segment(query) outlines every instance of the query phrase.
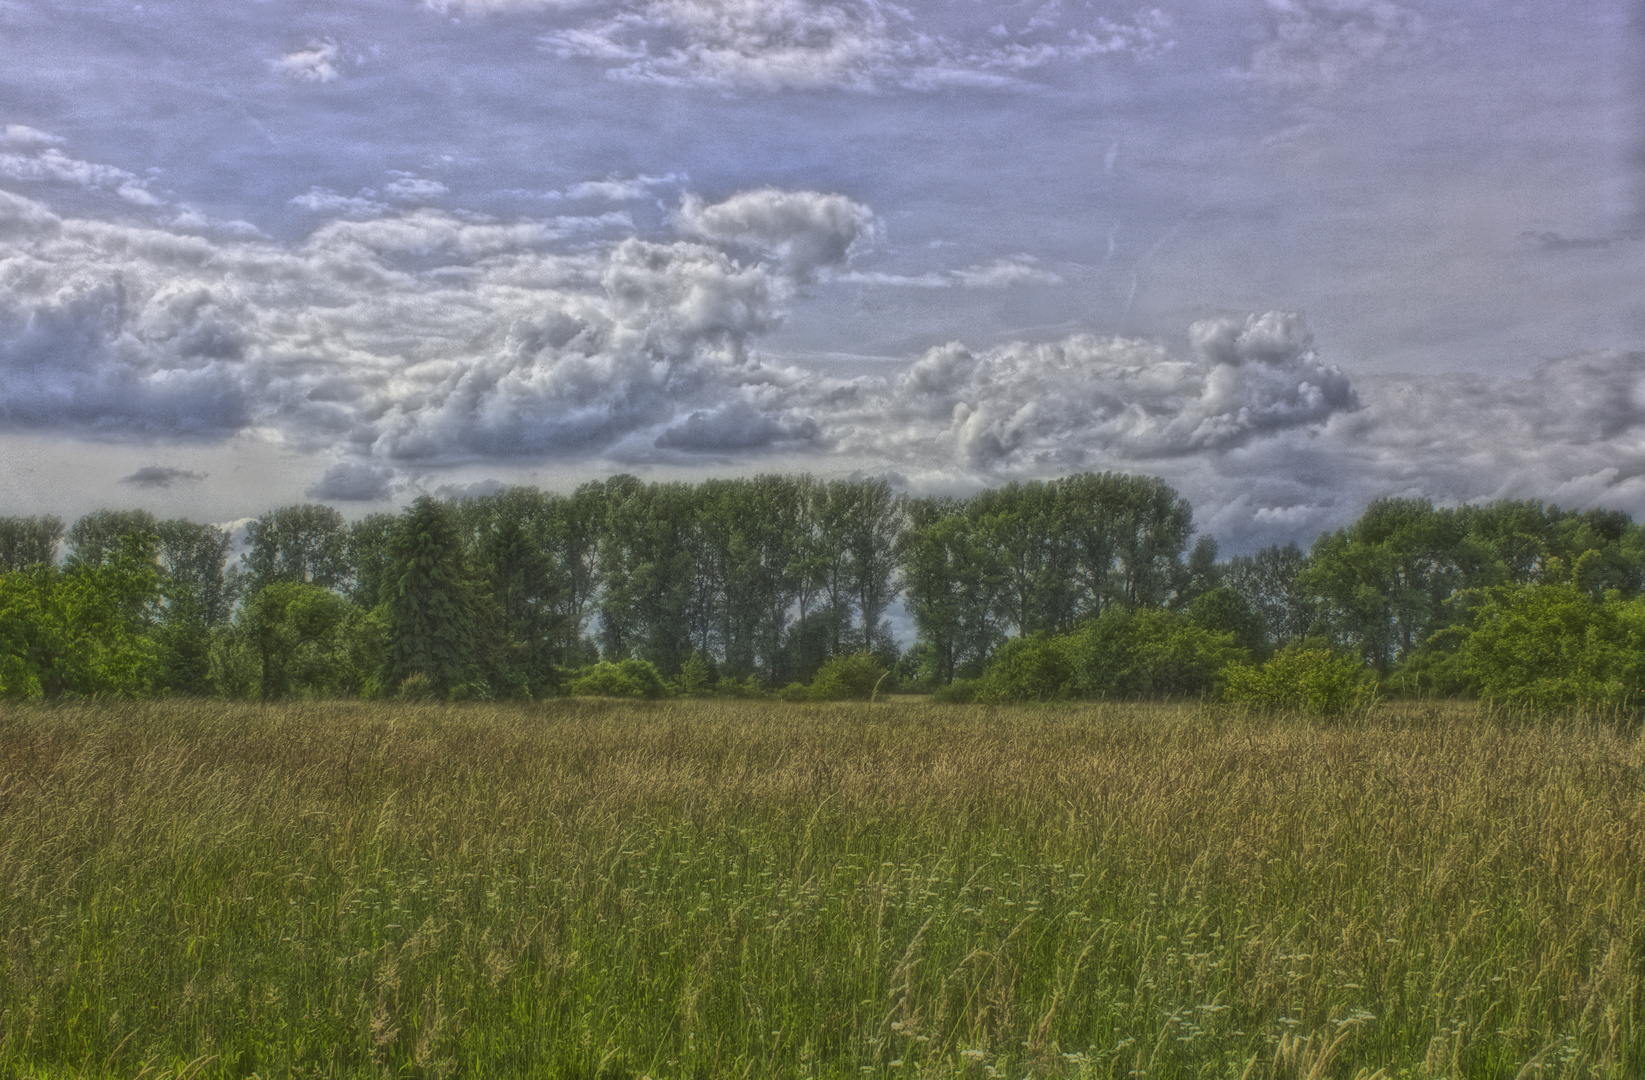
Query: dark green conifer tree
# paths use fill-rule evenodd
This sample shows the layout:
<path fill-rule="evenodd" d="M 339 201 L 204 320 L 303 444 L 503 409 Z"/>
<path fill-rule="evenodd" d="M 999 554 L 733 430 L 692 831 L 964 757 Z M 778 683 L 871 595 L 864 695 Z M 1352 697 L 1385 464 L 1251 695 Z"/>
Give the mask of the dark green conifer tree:
<path fill-rule="evenodd" d="M 390 626 L 389 683 L 396 686 L 414 674 L 422 673 L 441 695 L 471 680 L 475 657 L 474 603 L 464 573 L 462 540 L 451 508 L 426 495 L 413 502 L 390 540 L 390 569 L 384 588 Z"/>

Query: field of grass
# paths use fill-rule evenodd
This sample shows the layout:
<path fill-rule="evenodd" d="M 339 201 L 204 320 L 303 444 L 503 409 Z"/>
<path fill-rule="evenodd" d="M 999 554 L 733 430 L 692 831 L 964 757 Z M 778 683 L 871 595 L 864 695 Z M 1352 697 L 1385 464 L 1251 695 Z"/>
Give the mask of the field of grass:
<path fill-rule="evenodd" d="M 1243 718 L 1193 706 L 966 707 L 915 703 L 821 706 L 722 701 L 639 704 L 574 700 L 524 706 L 117 704 L 0 710 L 0 1077 L 26 1076 L 1061 1077 L 1582 1077 L 1645 1076 L 1645 742 L 1604 729 L 1503 722 L 1462 706 L 1389 706 L 1345 724 Z"/>

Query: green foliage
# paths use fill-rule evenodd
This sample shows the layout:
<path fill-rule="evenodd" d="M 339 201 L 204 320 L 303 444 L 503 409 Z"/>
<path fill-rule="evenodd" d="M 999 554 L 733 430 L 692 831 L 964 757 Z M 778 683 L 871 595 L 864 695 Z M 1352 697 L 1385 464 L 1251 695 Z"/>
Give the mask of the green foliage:
<path fill-rule="evenodd" d="M 906 587 L 906 604 L 919 636 L 919 680 L 930 685 L 944 685 L 954 678 L 979 672 L 1002 635 L 995 617 L 995 596 L 999 588 L 999 573 L 989 550 L 960 501 L 952 499 L 915 499 L 908 505 L 908 525 L 898 540 L 898 554 Z"/>
<path fill-rule="evenodd" d="M 128 537 L 143 535 L 153 536 L 156 532 L 156 520 L 153 514 L 145 510 L 105 510 L 92 511 L 78 519 L 68 531 L 67 536 L 70 547 L 68 565 L 98 567 L 110 560 L 118 558 Z"/>
<path fill-rule="evenodd" d="M 823 665 L 810 685 L 805 688 L 805 699 L 815 701 L 872 700 L 878 691 L 884 694 L 890 681 L 888 669 L 870 652 L 861 651 L 853 654 L 835 657 Z"/>
<path fill-rule="evenodd" d="M 1189 616 L 1169 611 L 1115 611 L 1104 614 L 1074 634 L 1065 648 L 1075 667 L 1074 689 L 1081 697 L 1114 700 L 1169 697 L 1194 698 L 1210 693 L 1222 668 L 1246 655 L 1231 633 L 1206 628 Z"/>
<path fill-rule="evenodd" d="M 1466 628 L 1452 627 L 1434 634 L 1419 648 L 1406 655 L 1381 682 L 1380 692 L 1403 698 L 1429 699 L 1436 698 L 1472 698 L 1478 695 L 1478 682 L 1464 667 L 1457 645 Z"/>
<path fill-rule="evenodd" d="M 415 501 L 390 541 L 391 562 L 384 604 L 389 632 L 388 681 L 394 686 L 418 671 L 427 677 L 442 696 L 456 687 L 473 681 L 475 662 L 475 601 L 466 578 L 461 541 L 451 509 L 425 495 Z"/>
<path fill-rule="evenodd" d="M 0 700 L 26 700 L 100 696 L 132 697 L 152 693 L 159 667 L 157 646 L 144 634 L 146 616 L 158 599 L 158 573 L 153 563 L 154 538 L 140 534 L 121 537 L 116 553 L 63 570 L 44 564 L 0 575 Z"/>
<path fill-rule="evenodd" d="M 1262 650 L 1268 643 L 1264 619 L 1241 592 L 1227 586 L 1219 585 L 1206 590 L 1187 603 L 1181 610 L 1191 624 L 1212 632 L 1230 635 L 1238 647 L 1254 652 Z"/>
<path fill-rule="evenodd" d="M 316 585 L 286 581 L 264 587 L 243 604 L 230 627 L 214 637 L 211 664 L 214 686 L 223 696 L 256 698 L 267 701 L 294 696 L 375 696 L 387 653 L 388 630 L 383 612 L 362 610 L 329 590 Z"/>
<path fill-rule="evenodd" d="M 277 582 L 309 583 L 329 588 L 343 588 L 349 583 L 348 535 L 342 515 L 332 507 L 318 504 L 304 504 L 280 508 L 260 517 L 247 526 L 248 551 L 242 558 L 250 592 Z"/>
<path fill-rule="evenodd" d="M 1026 638 L 1015 638 L 1001 645 L 977 686 L 976 700 L 987 703 L 1046 701 L 1072 697 L 1075 692 L 1075 663 L 1070 651 L 1072 639 L 1067 636 L 1034 635 Z"/>
<path fill-rule="evenodd" d="M 1280 651 L 1263 664 L 1231 663 L 1221 672 L 1223 701 L 1261 711 L 1299 710 L 1320 716 L 1334 716 L 1369 704 L 1375 697 L 1375 685 L 1369 681 L 1364 664 L 1351 655 L 1325 648 L 1305 646 L 1292 646 Z"/>
<path fill-rule="evenodd" d="M 465 558 L 477 598 L 487 601 L 477 611 L 476 631 L 481 639 L 480 659 L 490 682 L 535 695 L 556 690 L 561 669 L 577 666 L 582 660 L 584 629 L 593 606 L 592 575 L 597 535 L 595 519 L 601 507 L 586 489 L 569 499 L 524 487 L 514 487 L 459 502 L 455 509 L 465 544 Z"/>
<path fill-rule="evenodd" d="M 769 696 L 765 687 L 756 676 L 750 675 L 743 678 L 722 677 L 715 686 L 716 696 L 744 700 L 754 700 L 763 699 Z"/>
<path fill-rule="evenodd" d="M 1597 598 L 1613 588 L 1625 597 L 1637 594 L 1645 584 L 1645 537 L 1625 514 L 1599 510 L 1574 513 L 1532 502 L 1506 502 L 1438 510 L 1425 500 L 1389 499 L 1373 503 L 1353 526 L 1319 538 L 1307 566 L 1296 574 L 1294 589 L 1317 605 L 1320 628 L 1336 643 L 1355 650 L 1380 671 L 1389 671 L 1435 636 L 1465 618 L 1464 599 L 1486 588 L 1567 582 Z"/>
<path fill-rule="evenodd" d="M 168 618 L 156 625 L 150 634 L 158 659 L 157 684 L 167 692 L 209 697 L 214 691 L 211 673 L 211 633 L 203 621 L 185 614 L 179 606 L 168 607 Z"/>
<path fill-rule="evenodd" d="M 18 571 L 37 564 L 51 564 L 55 562 L 58 545 L 64 535 L 64 523 L 54 516 L 34 516 L 30 517 L 0 517 L 0 573 Z"/>
<path fill-rule="evenodd" d="M 396 695 L 402 700 L 414 703 L 427 703 L 437 700 L 438 694 L 433 682 L 422 671 L 413 673 L 400 682 Z"/>
<path fill-rule="evenodd" d="M 376 513 L 355 521 L 348 526 L 344 543 L 345 557 L 349 571 L 347 597 L 359 606 L 368 609 L 376 607 L 385 597 L 385 586 L 391 566 L 390 542 L 399 519 L 393 514 Z"/>
<path fill-rule="evenodd" d="M 615 476 L 604 484 L 604 498 L 607 514 L 599 544 L 599 559 L 606 580 L 600 603 L 601 648 L 606 656 L 640 656 L 669 671 L 677 670 L 693 649 L 693 610 L 702 588 L 697 579 L 695 506 L 692 491 L 687 484 L 644 484 L 632 476 Z"/>
<path fill-rule="evenodd" d="M 203 695 L 212 693 L 210 650 L 212 630 L 228 618 L 238 591 L 238 577 L 224 572 L 231 538 L 226 530 L 179 519 L 160 522 L 154 529 L 159 540 L 160 588 L 163 603 L 153 633 L 161 664 L 160 684 L 169 692 Z"/>
<path fill-rule="evenodd" d="M 698 697 L 705 696 L 712 691 L 715 680 L 712 666 L 700 652 L 693 651 L 674 681 L 675 692 L 684 697 Z"/>
<path fill-rule="evenodd" d="M 1618 711 L 1635 714 L 1645 708 L 1645 596 L 1625 601 L 1616 591 L 1600 599 L 1574 583 L 1511 587 L 1491 591 L 1473 611 L 1471 628 L 1461 632 L 1455 661 L 1484 699 L 1541 711 Z"/>
<path fill-rule="evenodd" d="M 157 522 L 145 511 L 95 511 L 69 529 L 70 567 L 96 569 L 113 559 L 124 536 L 156 535 L 160 593 L 133 608 L 132 638 L 152 663 L 151 690 L 178 693 L 287 693 L 281 677 L 228 621 L 237 601 L 273 584 L 324 585 L 367 612 L 382 604 L 390 636 L 389 657 L 372 682 L 351 675 L 352 692 L 380 693 L 420 670 L 443 697 L 531 697 L 562 692 L 562 678 L 604 656 L 644 658 L 685 694 L 765 694 L 767 687 L 832 685 L 819 674 L 834 660 L 866 652 L 908 686 L 931 690 L 970 678 L 990 701 L 1203 695 L 1227 662 L 1306 642 L 1357 652 L 1396 693 L 1479 693 L 1562 708 L 1630 698 L 1627 646 L 1533 646 L 1584 667 L 1581 671 L 1488 677 L 1508 661 L 1483 657 L 1489 633 L 1463 655 L 1471 610 L 1491 589 L 1566 584 L 1596 605 L 1640 595 L 1645 585 L 1645 534 L 1624 513 L 1565 510 L 1528 501 L 1440 509 L 1423 500 L 1379 500 L 1351 527 L 1320 537 L 1309 556 L 1291 544 L 1220 562 L 1211 536 L 1186 549 L 1193 532 L 1190 507 L 1157 478 L 1084 474 L 994 488 L 965 499 L 901 499 L 885 483 L 774 476 L 659 485 L 620 475 L 564 496 L 518 487 L 444 504 L 425 497 L 396 517 L 379 513 L 347 527 L 329 506 L 286 506 L 254 521 L 240 572 L 226 569 L 227 532 L 186 521 Z M 54 519 L 0 518 L 0 566 L 49 565 L 62 525 Z M 883 614 L 901 591 L 918 638 L 901 653 Z M 1627 620 L 1605 616 L 1592 632 L 1602 644 Z M 4 677 L 20 687 L 30 678 L 14 657 Z M 38 693 L 66 693 L 49 673 Z"/>
<path fill-rule="evenodd" d="M 630 658 L 618 662 L 602 661 L 578 671 L 568 685 L 568 690 L 573 696 L 626 698 L 660 698 L 668 695 L 668 686 L 652 664 L 646 660 Z"/>
<path fill-rule="evenodd" d="M 946 704 L 969 704 L 977 701 L 981 685 L 980 679 L 957 679 L 948 684 L 936 687 L 931 694 L 932 700 Z"/>
<path fill-rule="evenodd" d="M 1116 607 L 1070 634 L 1013 639 L 1001 647 L 976 687 L 976 700 L 993 703 L 1081 698 L 1115 700 L 1168 697 L 1199 697 L 1210 691 L 1222 666 L 1246 654 L 1228 633 L 1207 629 L 1181 613 L 1168 611 L 1130 611 Z"/>
<path fill-rule="evenodd" d="M 1157 479 L 1104 473 L 1072 476 L 1053 481 L 1006 485 L 966 499 L 919 499 L 908 504 L 908 526 L 898 542 L 908 606 L 923 644 L 921 681 L 930 685 L 979 674 L 998 643 L 1013 631 L 1019 640 L 1040 633 L 1065 633 L 1110 609 L 1135 610 L 1161 606 L 1186 589 L 1207 589 L 1215 575 L 1213 542 L 1199 545 L 1197 570 L 1183 567 L 1183 553 L 1192 530 L 1191 509 L 1170 487 Z M 1048 689 L 1004 686 L 997 676 L 990 694 L 1039 696 Z"/>
<path fill-rule="evenodd" d="M 1184 606 L 1223 586 L 1223 569 L 1217 560 L 1219 545 L 1213 536 L 1206 534 L 1200 536 L 1189 552 L 1179 573 L 1174 597 L 1176 606 Z"/>
<path fill-rule="evenodd" d="M 1260 627 L 1259 641 L 1262 646 L 1282 647 L 1303 640 L 1310 632 L 1317 618 L 1317 599 L 1298 585 L 1299 578 L 1308 565 L 1308 557 L 1294 542 L 1283 546 L 1271 545 L 1251 555 L 1234 557 L 1222 565 L 1222 584 L 1241 597 Z"/>

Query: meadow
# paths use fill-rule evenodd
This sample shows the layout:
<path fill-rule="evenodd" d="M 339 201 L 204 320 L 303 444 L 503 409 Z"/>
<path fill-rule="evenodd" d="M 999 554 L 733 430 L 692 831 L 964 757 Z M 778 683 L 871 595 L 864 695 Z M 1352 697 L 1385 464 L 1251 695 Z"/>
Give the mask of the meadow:
<path fill-rule="evenodd" d="M 574 699 L 522 705 L 115 703 L 0 708 L 0 1077 L 970 1077 L 1419 1078 L 1640 1077 L 1645 1069 L 1645 746 L 1637 735 L 1598 725 L 1541 723 L 1460 704 L 1387 704 L 1338 722 L 1246 716 L 1201 705 L 948 706 L 907 700 L 848 705 Z"/>

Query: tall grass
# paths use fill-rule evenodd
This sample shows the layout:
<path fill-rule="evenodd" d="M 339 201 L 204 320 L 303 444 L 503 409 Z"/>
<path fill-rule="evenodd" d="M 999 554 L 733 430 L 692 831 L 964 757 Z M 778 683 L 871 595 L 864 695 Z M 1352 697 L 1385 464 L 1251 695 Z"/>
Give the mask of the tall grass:
<path fill-rule="evenodd" d="M 1645 748 L 1604 728 L 1508 724 L 1460 706 L 1383 708 L 1349 725 L 1243 718 L 1195 707 L 985 708 L 568 701 L 532 706 L 120 704 L 0 712 L 0 1075 L 720 1077 L 804 1076 L 1323 1077 L 1640 1077 L 1645 1066 Z"/>

